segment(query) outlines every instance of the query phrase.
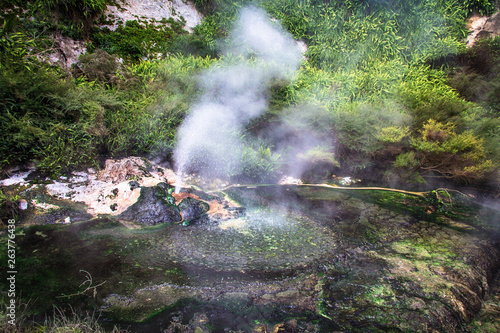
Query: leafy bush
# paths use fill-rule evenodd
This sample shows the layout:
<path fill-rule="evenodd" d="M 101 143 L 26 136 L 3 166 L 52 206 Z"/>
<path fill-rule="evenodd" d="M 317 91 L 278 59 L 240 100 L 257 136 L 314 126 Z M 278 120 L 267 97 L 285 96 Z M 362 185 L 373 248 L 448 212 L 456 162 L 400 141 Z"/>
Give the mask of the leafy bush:
<path fill-rule="evenodd" d="M 110 84 L 117 80 L 116 79 L 119 64 L 117 58 L 98 48 L 94 53 L 87 53 L 81 56 L 77 65 L 78 68 L 73 70 L 73 75 L 77 78 L 81 72 L 89 81 L 97 81 L 101 83 Z"/>
<path fill-rule="evenodd" d="M 100 48 L 111 54 L 116 54 L 126 58 L 130 56 L 134 61 L 142 58 L 161 57 L 168 55 L 173 42 L 177 35 L 185 33 L 183 29 L 184 22 L 178 22 L 170 18 L 158 26 L 154 23 L 134 21 L 127 21 L 124 26 L 119 26 L 113 31 L 108 30 L 110 28 L 96 29 L 93 34 L 93 48 Z"/>
<path fill-rule="evenodd" d="M 495 165 L 500 165 L 500 118 L 496 117 L 497 118 L 484 117 L 479 121 L 475 130 L 478 136 L 484 139 L 484 146 L 488 157 L 492 159 L 495 163 Z"/>
<path fill-rule="evenodd" d="M 40 8 L 45 7 L 73 20 L 83 20 L 87 18 L 93 18 L 98 15 L 102 13 L 106 8 L 106 6 L 112 2 L 111 0 L 36 0 L 34 5 Z"/>
<path fill-rule="evenodd" d="M 306 8 L 305 4 L 298 3 L 285 0 L 280 0 L 278 1 L 268 1 L 264 2 L 265 9 L 274 17 L 279 20 L 282 25 L 297 39 L 309 39 L 310 21 L 309 13 Z"/>
<path fill-rule="evenodd" d="M 248 181 L 260 183 L 276 181 L 279 176 L 278 172 L 282 164 L 281 155 L 273 152 L 270 147 L 266 147 L 264 144 L 254 143 L 243 145 L 242 160 L 242 169 L 241 174 L 233 175 L 234 178 L 241 179 Z"/>
<path fill-rule="evenodd" d="M 456 133 L 454 125 L 449 123 L 444 124 L 431 119 L 423 126 L 420 137 L 412 138 L 411 145 L 419 154 L 422 169 L 430 171 L 436 172 L 448 178 L 454 178 L 467 181 L 480 179 L 484 174 L 493 170 L 494 166 L 491 160 L 486 159 L 484 144 L 484 140 L 476 136 L 471 132 L 467 131 L 462 133 Z"/>
<path fill-rule="evenodd" d="M 447 83 L 447 78 L 444 72 L 432 69 L 428 66 L 414 66 L 409 68 L 405 78 L 397 89 L 399 98 L 402 104 L 406 106 L 412 113 L 414 122 L 414 127 L 418 129 L 422 127 L 425 122 L 432 118 L 439 122 L 452 122 L 460 126 L 464 126 L 463 117 L 474 106 L 461 98 Z"/>
<path fill-rule="evenodd" d="M 305 131 L 336 143 L 336 148 L 325 152 L 313 150 L 303 156 L 308 159 L 328 162 L 332 152 L 346 172 L 371 171 L 371 166 L 394 168 L 395 173 L 410 181 L 421 181 L 415 171 L 424 170 L 447 177 L 474 180 L 483 175 L 500 161 L 498 116 L 500 108 L 500 86 L 497 75 L 500 71 L 499 38 L 480 41 L 467 51 L 462 40 L 466 35 L 465 18 L 472 10 L 489 13 L 494 1 L 482 0 L 419 0 L 415 2 L 401 1 L 332 0 L 264 1 L 260 4 L 297 39 L 303 39 L 308 45 L 307 58 L 294 81 L 273 83 L 269 94 L 270 112 L 252 123 L 252 130 L 274 126 L 270 121 L 286 119 Z M 139 155 L 169 157 L 175 143 L 175 132 L 199 93 L 195 78 L 198 72 L 212 65 L 223 66 L 214 59 L 244 1 L 212 0 L 195 0 L 197 7 L 204 9 L 205 18 L 192 34 L 184 33 L 182 21 L 166 20 L 158 26 L 151 22 L 129 22 L 115 31 L 91 28 L 110 0 L 40 0 L 29 2 L 9 0 L 1 5 L 15 11 L 16 15 L 3 15 L 4 22 L 0 42 L 0 150 L 2 166 L 36 160 L 42 170 L 61 172 L 76 165 L 92 165 L 99 156 Z M 93 53 L 82 57 L 71 78 L 65 73 L 39 65 L 32 56 L 48 48 L 53 33 L 86 38 Z M 284 158 L 267 147 L 278 146 L 278 142 L 267 141 L 245 145 L 243 176 L 259 181 L 271 178 Z M 122 56 L 128 66 L 117 63 L 116 56 Z M 458 51 L 457 64 L 448 62 Z M 450 161 L 459 166 L 452 169 Z M 459 73 L 448 77 L 455 70 Z"/>
<path fill-rule="evenodd" d="M 66 127 L 59 124 L 53 126 L 49 131 L 50 133 L 42 139 L 43 148 L 37 154 L 36 158 L 39 160 L 36 166 L 38 170 L 50 175 L 59 175 L 63 173 L 70 172 L 83 166 L 94 167 L 98 167 L 96 146 L 94 137 L 87 133 L 77 125 Z"/>
<path fill-rule="evenodd" d="M 208 16 L 198 25 L 194 29 L 192 34 L 186 34 L 178 35 L 176 39 L 173 41 L 172 48 L 172 53 L 178 53 L 186 55 L 192 55 L 204 57 L 208 56 L 212 57 L 216 57 L 219 51 L 218 46 L 218 41 L 228 33 L 223 27 L 224 15 L 220 13 Z M 226 18 L 226 22 L 230 20 Z"/>
<path fill-rule="evenodd" d="M 391 126 L 389 127 L 385 127 L 381 129 L 377 135 L 377 139 L 382 142 L 385 143 L 396 143 L 400 142 L 405 138 L 409 136 L 410 132 L 408 125 L 403 127 L 399 126 Z"/>
<path fill-rule="evenodd" d="M 35 24 L 41 25 L 42 30 L 49 28 L 52 30 L 59 31 L 68 36 L 74 38 L 88 38 L 96 19 L 104 12 L 108 4 L 112 4 L 115 0 L 36 0 L 28 3 L 32 16 L 36 18 Z"/>
<path fill-rule="evenodd" d="M 496 1 L 494 0 L 466 0 L 465 2 L 464 0 L 464 5 L 469 14 L 477 11 L 480 15 L 489 15 L 493 13 L 495 9 L 495 5 Z"/>
<path fill-rule="evenodd" d="M 0 107 L 3 111 L 0 115 L 0 127 L 1 133 L 0 154 L 2 158 L 1 165 L 22 163 L 31 160 L 42 147 L 41 139 L 46 135 L 52 124 L 59 122 L 66 123 L 75 122 L 78 118 L 78 114 L 65 109 L 60 97 L 64 96 L 71 86 L 70 82 L 59 80 L 55 72 L 43 67 L 33 68 L 30 71 L 24 68 L 18 69 L 11 69 L 3 67 L 0 71 Z"/>
<path fill-rule="evenodd" d="M 208 67 L 214 60 L 208 58 L 172 56 L 161 62 L 146 61 L 130 66 L 128 72 L 139 79 L 139 83 L 134 86 L 133 94 L 126 92 L 120 95 L 124 106 L 116 110 L 106 111 L 104 116 L 106 128 L 109 133 L 106 142 L 107 149 L 113 156 L 132 155 L 146 155 L 152 157 L 160 156 L 165 158 L 171 155 L 174 144 L 176 130 L 182 121 L 198 91 L 195 79 L 197 73 L 200 69 Z"/>
<path fill-rule="evenodd" d="M 72 9 L 81 9 L 82 11 L 98 11 L 96 12 L 102 11 L 106 9 L 106 5 L 111 1 L 108 0 L 38 0 L 38 2 L 51 8 L 59 8 L 68 11 Z M 81 14 L 89 15 L 89 12 Z"/>
<path fill-rule="evenodd" d="M 500 67 L 500 37 L 491 38 L 487 38 L 479 40 L 470 48 L 458 56 L 457 67 L 455 71 L 451 73 L 449 83 L 454 88 L 466 99 L 480 104 L 484 107 L 491 110 L 496 114 L 500 114 L 500 83 L 499 79 Z"/>

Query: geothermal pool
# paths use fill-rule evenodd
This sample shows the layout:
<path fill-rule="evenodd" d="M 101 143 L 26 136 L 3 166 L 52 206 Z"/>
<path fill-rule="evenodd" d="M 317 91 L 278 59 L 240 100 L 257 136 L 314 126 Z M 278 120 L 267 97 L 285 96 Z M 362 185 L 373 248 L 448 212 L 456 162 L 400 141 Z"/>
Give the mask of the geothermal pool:
<path fill-rule="evenodd" d="M 441 329 L 458 326 L 465 323 L 466 315 L 473 314 L 482 297 L 481 290 L 495 264 L 496 251 L 486 233 L 488 215 L 481 215 L 481 224 L 459 215 L 442 219 L 438 210 L 421 197 L 394 192 L 371 190 L 346 190 L 302 185 L 240 186 L 202 195 L 207 202 L 219 202 L 219 210 L 211 209 L 186 225 L 168 222 L 146 227 L 131 220 L 123 224 L 119 216 L 107 216 L 64 225 L 38 225 L 20 229 L 17 236 L 19 249 L 18 268 L 18 285 L 25 298 L 33 300 L 33 307 L 39 313 L 50 312 L 53 305 L 100 312 L 101 321 L 107 325 L 119 325 L 133 332 L 158 332 L 183 328 L 186 332 L 263 331 L 331 332 L 338 330 L 362 331 L 368 327 L 375 330 L 424 328 L 429 325 Z M 222 214 L 225 209 L 239 214 Z"/>

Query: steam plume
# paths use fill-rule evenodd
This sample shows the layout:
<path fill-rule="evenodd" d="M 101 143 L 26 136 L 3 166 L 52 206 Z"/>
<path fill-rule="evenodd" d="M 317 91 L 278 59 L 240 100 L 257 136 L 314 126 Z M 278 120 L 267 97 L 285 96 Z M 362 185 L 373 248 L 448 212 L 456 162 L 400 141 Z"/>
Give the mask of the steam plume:
<path fill-rule="evenodd" d="M 178 173 L 181 178 L 184 173 L 196 171 L 204 177 L 214 177 L 237 173 L 240 167 L 241 145 L 240 141 L 244 127 L 248 122 L 264 113 L 268 105 L 267 92 L 271 79 L 291 79 L 299 67 L 302 56 L 293 38 L 278 25 L 270 20 L 265 11 L 252 7 L 243 8 L 223 51 L 224 56 L 221 61 L 200 76 L 199 81 L 204 93 L 194 106 L 178 131 L 178 142 L 174 155 Z M 177 191 L 179 191 L 182 181 L 177 180 Z"/>

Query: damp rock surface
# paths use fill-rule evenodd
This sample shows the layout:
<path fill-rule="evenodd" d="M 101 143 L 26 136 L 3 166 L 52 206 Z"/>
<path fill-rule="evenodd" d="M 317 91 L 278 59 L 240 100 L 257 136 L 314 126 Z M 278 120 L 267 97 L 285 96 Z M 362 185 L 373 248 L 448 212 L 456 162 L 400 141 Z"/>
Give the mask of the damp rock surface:
<path fill-rule="evenodd" d="M 155 187 L 144 187 L 140 189 L 140 196 L 137 202 L 132 205 L 124 212 L 118 216 L 119 219 L 127 221 L 131 221 L 150 226 L 162 223 L 171 223 L 180 222 L 182 218 L 177 207 L 168 203 L 165 199 L 165 197 L 158 193 L 159 186 Z"/>
<path fill-rule="evenodd" d="M 210 208 L 208 204 L 202 201 L 189 197 L 187 197 L 180 202 L 178 206 L 181 216 L 182 214 L 182 219 L 185 224 L 188 224 L 195 221 L 200 219 L 206 212 L 208 212 Z"/>
<path fill-rule="evenodd" d="M 26 198 L 34 220 L 28 226 L 16 228 L 19 279 L 16 284 L 26 298 L 36 299 L 34 306 L 37 312 L 49 311 L 55 303 L 92 310 L 99 309 L 106 320 L 120 324 L 134 332 L 159 332 L 181 326 L 219 331 L 229 330 L 246 332 L 293 329 L 298 332 L 435 331 L 462 331 L 467 325 L 496 327 L 491 315 L 497 310 L 491 300 L 495 300 L 494 276 L 500 260 L 498 248 L 498 212 L 454 198 L 453 204 L 395 192 L 371 190 L 348 190 L 303 185 L 235 186 L 213 194 L 187 188 L 176 195 L 171 185 L 154 176 L 143 175 L 135 180 L 126 180 L 126 189 L 122 189 L 110 179 L 110 194 L 119 196 L 121 191 L 139 191 L 139 199 L 120 214 L 95 217 L 86 212 L 84 204 L 52 196 L 41 185 L 34 189 L 28 184 L 21 188 L 32 196 Z M 186 225 L 177 223 L 188 217 L 198 218 L 197 222 Z M 1 235 L 0 249 L 5 255 L 6 235 Z M 71 224 L 49 223 L 63 219 L 71 215 Z M 88 275 L 92 275 L 92 286 L 82 285 Z M 144 182 L 148 178 L 155 179 L 155 186 Z"/>

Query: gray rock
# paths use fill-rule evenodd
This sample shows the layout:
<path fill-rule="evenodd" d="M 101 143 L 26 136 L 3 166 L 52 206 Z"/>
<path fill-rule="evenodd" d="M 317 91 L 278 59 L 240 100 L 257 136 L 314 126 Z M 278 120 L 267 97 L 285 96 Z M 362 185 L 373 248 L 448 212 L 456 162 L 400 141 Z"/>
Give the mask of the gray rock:
<path fill-rule="evenodd" d="M 182 200 L 178 206 L 184 222 L 186 225 L 193 221 L 200 219 L 209 209 L 209 205 L 202 201 L 193 198 L 189 197 Z"/>
<path fill-rule="evenodd" d="M 180 222 L 182 218 L 176 206 L 169 203 L 161 186 L 154 187 L 142 187 L 140 196 L 137 202 L 131 206 L 124 212 L 118 216 L 120 220 L 131 221 L 147 225 L 156 225 L 162 223 L 173 223 Z"/>

